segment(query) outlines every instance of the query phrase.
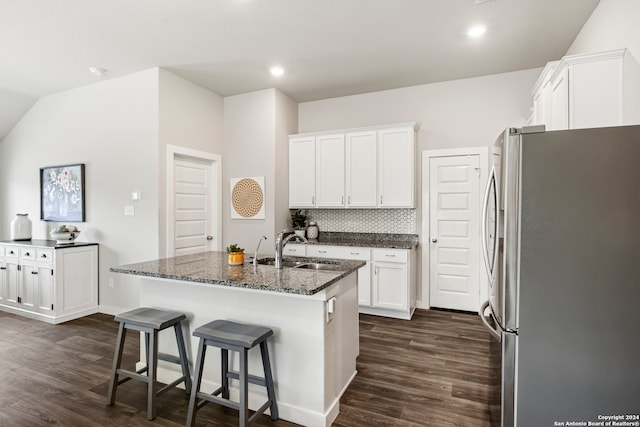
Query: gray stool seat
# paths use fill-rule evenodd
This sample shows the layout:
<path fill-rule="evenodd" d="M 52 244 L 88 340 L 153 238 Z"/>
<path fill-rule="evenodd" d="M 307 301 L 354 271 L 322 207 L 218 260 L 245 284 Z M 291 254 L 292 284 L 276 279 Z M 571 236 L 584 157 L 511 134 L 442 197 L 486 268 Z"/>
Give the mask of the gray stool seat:
<path fill-rule="evenodd" d="M 272 420 L 278 420 L 278 410 L 275 395 L 274 385 L 267 344 L 267 339 L 274 334 L 270 328 L 260 326 L 240 323 L 224 320 L 215 320 L 196 329 L 192 335 L 200 338 L 187 418 L 186 426 L 194 426 L 196 411 L 209 402 L 217 403 L 239 411 L 239 427 L 247 427 L 269 407 Z M 221 354 L 221 386 L 211 394 L 200 392 L 205 355 L 207 346 L 212 346 L 220 348 Z M 268 399 L 250 418 L 248 414 L 248 383 L 260 385 L 266 387 Z M 259 344 L 264 372 L 264 378 L 248 374 L 248 351 Z M 229 401 L 229 379 L 239 380 L 239 402 Z M 229 351 L 236 351 L 239 355 L 239 372 L 229 371 Z"/>
<path fill-rule="evenodd" d="M 108 405 L 113 405 L 115 401 L 116 390 L 118 386 L 127 381 L 133 379 L 147 383 L 147 420 L 153 420 L 156 416 L 156 397 L 183 382 L 188 395 L 191 388 L 191 382 L 186 351 L 181 323 L 187 316 L 183 313 L 159 309 L 142 307 L 116 315 L 115 320 L 120 322 L 108 394 Z M 119 368 L 121 364 L 127 329 L 145 332 L 146 366 L 134 372 Z M 163 360 L 181 365 L 182 376 L 157 391 L 157 368 L 158 360 Z M 158 332 L 171 327 L 174 328 L 179 355 L 176 356 L 158 352 Z"/>

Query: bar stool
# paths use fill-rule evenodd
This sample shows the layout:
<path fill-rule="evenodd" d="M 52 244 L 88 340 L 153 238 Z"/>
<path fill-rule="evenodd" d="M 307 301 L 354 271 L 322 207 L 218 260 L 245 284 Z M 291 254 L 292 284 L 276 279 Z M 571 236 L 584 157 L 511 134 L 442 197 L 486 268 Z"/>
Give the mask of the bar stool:
<path fill-rule="evenodd" d="M 117 386 L 131 379 L 138 380 L 148 384 L 147 401 L 147 420 L 153 420 L 156 416 L 156 397 L 184 381 L 186 393 L 190 392 L 191 382 L 181 323 L 187 317 L 183 313 L 144 307 L 132 310 L 115 316 L 115 320 L 120 322 L 108 394 L 108 406 L 114 405 Z M 147 366 L 133 372 L 120 368 L 127 329 L 137 330 L 145 333 L 146 360 Z M 157 367 L 158 359 L 179 364 L 182 370 L 182 376 L 171 383 L 156 391 L 157 373 Z M 179 356 L 175 356 L 158 352 L 158 332 L 173 326 L 175 332 Z"/>
<path fill-rule="evenodd" d="M 269 328 L 260 326 L 244 324 L 223 320 L 215 320 L 196 329 L 192 335 L 200 338 L 190 399 L 186 426 L 194 426 L 196 411 L 210 401 L 239 411 L 239 427 L 245 427 L 249 425 L 269 407 L 272 420 L 278 420 L 278 412 L 268 351 L 267 340 L 274 332 Z M 211 394 L 204 393 L 200 391 L 204 361 L 207 346 L 213 346 L 221 349 L 221 386 Z M 266 387 L 268 399 L 250 418 L 248 415 L 248 382 Z M 259 343 L 264 373 L 264 378 L 248 374 L 248 351 Z M 238 403 L 229 400 L 229 378 L 239 381 L 240 398 Z M 239 372 L 229 371 L 229 350 L 239 353 Z M 204 399 L 196 405 L 196 398 Z"/>

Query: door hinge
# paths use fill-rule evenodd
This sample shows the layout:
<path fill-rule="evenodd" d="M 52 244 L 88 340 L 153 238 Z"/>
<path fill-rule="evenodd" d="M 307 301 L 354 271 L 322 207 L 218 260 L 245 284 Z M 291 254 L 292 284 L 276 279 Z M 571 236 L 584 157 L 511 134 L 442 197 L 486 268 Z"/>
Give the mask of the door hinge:
<path fill-rule="evenodd" d="M 51 309 L 53 312 L 54 308 L 54 306 L 52 303 L 51 305 Z"/>
<path fill-rule="evenodd" d="M 54 274 L 53 268 L 51 271 L 51 276 L 55 275 Z"/>
<path fill-rule="evenodd" d="M 20 303 L 21 303 L 21 297 L 17 297 L 17 302 Z"/>
<path fill-rule="evenodd" d="M 22 265 L 18 264 L 17 269 L 19 271 L 21 271 L 21 266 Z"/>

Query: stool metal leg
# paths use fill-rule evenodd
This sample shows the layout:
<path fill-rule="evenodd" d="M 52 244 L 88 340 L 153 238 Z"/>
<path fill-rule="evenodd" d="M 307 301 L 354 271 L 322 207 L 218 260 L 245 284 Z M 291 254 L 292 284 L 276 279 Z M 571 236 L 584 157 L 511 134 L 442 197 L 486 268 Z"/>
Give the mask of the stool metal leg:
<path fill-rule="evenodd" d="M 269 356 L 267 341 L 265 340 L 260 343 L 260 347 L 261 355 L 263 366 L 268 397 L 270 401 L 270 412 L 272 420 L 277 420 L 279 417 L 275 394 L 273 379 Z"/>
<path fill-rule="evenodd" d="M 229 399 L 229 367 L 228 365 L 229 361 L 229 357 L 228 350 L 221 348 L 221 378 L 222 398 Z"/>
<path fill-rule="evenodd" d="M 195 424 L 195 417 L 197 409 L 197 396 L 199 392 L 202 379 L 202 375 L 206 350 L 205 339 L 200 339 L 197 355 L 196 364 L 194 368 L 194 378 L 190 395 L 186 425 L 188 427 L 193 427 Z"/>
<path fill-rule="evenodd" d="M 178 349 L 179 356 L 181 360 L 181 366 L 183 375 L 185 379 L 185 390 L 188 396 L 191 390 L 191 380 L 188 363 L 185 345 L 184 338 L 182 332 L 182 328 L 180 323 L 175 323 L 174 328 Z"/>
<path fill-rule="evenodd" d="M 158 336 L 158 333 L 155 329 L 153 332 L 147 334 L 149 337 L 149 346 L 148 351 L 151 352 L 147 354 L 148 366 L 147 377 L 148 375 L 148 391 L 147 414 L 148 420 L 153 420 L 156 416 L 156 407 L 155 403 L 156 397 L 156 392 L 155 388 L 156 384 L 157 372 Z"/>
<path fill-rule="evenodd" d="M 115 400 L 116 390 L 118 383 L 118 369 L 120 368 L 123 354 L 123 350 L 126 336 L 126 330 L 123 323 L 120 323 L 116 342 L 116 346 L 113 363 L 108 393 L 108 405 L 110 406 L 114 404 Z"/>
<path fill-rule="evenodd" d="M 240 357 L 239 372 L 239 386 L 240 390 L 239 405 L 239 427 L 246 427 L 248 419 L 248 353 L 248 349 L 243 349 L 238 352 Z"/>

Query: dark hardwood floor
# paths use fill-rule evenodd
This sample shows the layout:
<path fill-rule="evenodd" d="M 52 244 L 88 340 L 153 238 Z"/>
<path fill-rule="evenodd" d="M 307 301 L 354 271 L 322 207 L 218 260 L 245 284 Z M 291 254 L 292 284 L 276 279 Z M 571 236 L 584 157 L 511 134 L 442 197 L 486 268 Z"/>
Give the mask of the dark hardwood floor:
<path fill-rule="evenodd" d="M 435 310 L 418 310 L 411 321 L 398 320 L 364 315 L 360 316 L 360 354 L 357 365 L 358 374 L 341 400 L 340 414 L 333 426 L 339 427 L 368 426 L 488 426 L 487 404 L 489 376 L 488 363 L 489 337 L 475 314 Z M 0 311 L 0 426 L 171 426 L 184 425 L 188 401 L 183 390 L 174 389 L 159 398 L 157 418 L 151 422 L 146 420 L 146 389 L 143 383 L 129 381 L 118 388 L 116 405 L 106 407 L 106 395 L 117 329 L 113 316 L 98 314 L 55 326 Z M 198 412 L 197 426 L 237 426 L 237 412 L 210 403 Z M 129 334 L 123 362 L 131 367 L 138 359 L 138 340 L 135 334 Z M 285 427 L 295 425 L 281 420 L 273 422 L 265 415 L 253 425 Z"/>

